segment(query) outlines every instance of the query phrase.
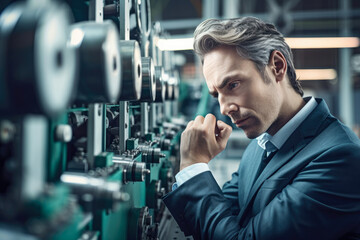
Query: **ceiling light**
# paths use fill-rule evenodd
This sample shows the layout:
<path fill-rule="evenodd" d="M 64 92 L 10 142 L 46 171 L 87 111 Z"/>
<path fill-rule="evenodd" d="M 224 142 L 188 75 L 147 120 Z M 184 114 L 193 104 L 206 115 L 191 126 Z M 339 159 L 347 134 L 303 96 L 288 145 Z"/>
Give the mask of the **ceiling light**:
<path fill-rule="evenodd" d="M 157 43 L 158 47 L 163 51 L 169 51 L 188 50 L 192 50 L 193 48 L 193 38 L 181 38 L 177 39 L 159 39 Z"/>
<path fill-rule="evenodd" d="M 286 38 L 285 40 L 292 49 L 309 49 L 330 48 L 352 48 L 359 47 L 359 42 L 360 44 L 359 38 L 355 37 L 311 37 L 307 38 Z"/>
<path fill-rule="evenodd" d="M 336 79 L 337 75 L 337 73 L 335 69 L 296 69 L 296 74 L 300 81 L 301 80 L 332 80 Z"/>
<path fill-rule="evenodd" d="M 308 37 L 304 38 L 286 38 L 285 40 L 291 48 L 296 49 L 305 49 L 334 48 L 352 48 L 359 47 L 360 43 L 359 38 L 355 37 Z M 158 47 L 163 51 L 170 51 L 189 50 L 193 50 L 193 38 L 175 38 L 173 39 L 159 39 L 157 43 Z"/>

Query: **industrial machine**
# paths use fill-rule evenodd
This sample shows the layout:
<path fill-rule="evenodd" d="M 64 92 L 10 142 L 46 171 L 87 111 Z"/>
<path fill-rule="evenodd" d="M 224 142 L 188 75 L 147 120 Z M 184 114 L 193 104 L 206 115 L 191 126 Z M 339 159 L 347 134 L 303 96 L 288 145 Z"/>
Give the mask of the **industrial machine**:
<path fill-rule="evenodd" d="M 172 62 L 172 52 L 161 52 L 155 42 L 163 33 L 160 26 L 151 22 L 149 0 L 70 0 L 66 1 L 44 0 L 29 0 L 10 2 L 0 14 L 0 239 L 80 239 L 118 239 L 159 239 L 159 233 L 163 230 L 158 226 L 164 219 L 164 206 L 159 198 L 171 190 L 174 174 L 177 170 L 179 159 L 178 153 L 180 136 L 185 125 L 177 110 L 177 101 L 179 93 L 179 76 Z"/>

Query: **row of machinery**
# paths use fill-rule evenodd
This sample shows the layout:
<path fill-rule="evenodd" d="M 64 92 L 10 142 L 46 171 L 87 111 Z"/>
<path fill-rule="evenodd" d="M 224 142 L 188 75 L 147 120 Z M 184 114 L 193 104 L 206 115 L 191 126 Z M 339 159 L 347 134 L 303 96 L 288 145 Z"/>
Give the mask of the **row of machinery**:
<path fill-rule="evenodd" d="M 172 52 L 159 51 L 157 40 L 165 35 L 159 24 L 151 22 L 149 0 L 28 0 L 24 1 L 12 1 L 2 10 L 0 20 L 0 239 L 32 240 L 39 239 L 87 239 L 118 240 L 159 239 L 165 208 L 161 201 L 161 196 L 170 191 L 174 174 L 177 170 L 179 141 L 184 122 L 178 115 L 179 75 L 172 61 Z"/>

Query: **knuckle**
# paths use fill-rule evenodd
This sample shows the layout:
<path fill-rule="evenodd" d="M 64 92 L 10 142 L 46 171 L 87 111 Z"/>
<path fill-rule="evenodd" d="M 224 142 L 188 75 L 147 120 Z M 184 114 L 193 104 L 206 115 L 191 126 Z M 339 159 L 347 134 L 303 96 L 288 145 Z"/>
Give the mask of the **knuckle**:
<path fill-rule="evenodd" d="M 213 114 L 209 113 L 206 115 L 206 118 L 215 118 L 215 116 Z"/>
<path fill-rule="evenodd" d="M 195 118 L 195 122 L 197 120 L 203 120 L 205 118 L 203 116 L 199 115 Z"/>

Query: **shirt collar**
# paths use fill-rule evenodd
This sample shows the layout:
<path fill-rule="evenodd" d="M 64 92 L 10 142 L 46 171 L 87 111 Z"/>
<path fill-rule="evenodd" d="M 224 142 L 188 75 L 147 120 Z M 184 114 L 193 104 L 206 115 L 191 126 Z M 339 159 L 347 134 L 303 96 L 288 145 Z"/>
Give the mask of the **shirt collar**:
<path fill-rule="evenodd" d="M 303 108 L 291 119 L 273 136 L 272 136 L 266 132 L 257 137 L 258 145 L 265 150 L 267 142 L 270 141 L 270 143 L 278 149 L 280 149 L 286 141 L 295 130 L 307 117 L 316 107 L 317 103 L 314 97 L 311 97 L 307 102 Z"/>

